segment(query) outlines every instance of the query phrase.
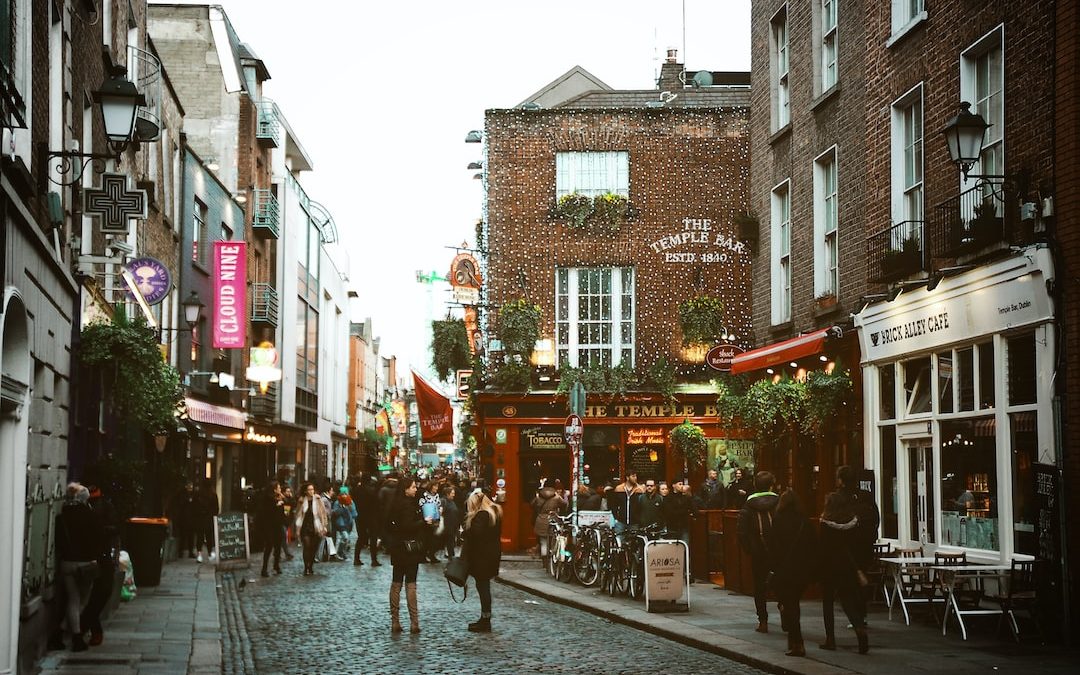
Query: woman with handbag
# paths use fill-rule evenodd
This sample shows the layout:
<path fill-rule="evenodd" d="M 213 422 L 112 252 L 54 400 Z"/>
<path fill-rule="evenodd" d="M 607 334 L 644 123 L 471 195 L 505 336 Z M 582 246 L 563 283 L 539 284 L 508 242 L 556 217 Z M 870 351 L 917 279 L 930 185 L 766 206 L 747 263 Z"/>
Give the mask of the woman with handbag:
<path fill-rule="evenodd" d="M 64 504 L 60 513 L 56 518 L 55 543 L 60 575 L 65 595 L 65 618 L 72 641 L 72 651 L 82 651 L 87 649 L 80 620 L 81 612 L 89 600 L 93 584 L 99 573 L 99 558 L 104 546 L 104 532 L 101 522 L 93 513 L 89 504 L 89 490 L 81 484 L 73 482 L 67 486 Z"/>
<path fill-rule="evenodd" d="M 302 495 L 295 510 L 296 514 L 295 524 L 300 534 L 303 549 L 304 575 L 309 576 L 314 574 L 313 567 L 319 546 L 329 531 L 329 516 L 328 507 L 322 497 L 316 494 L 315 486 L 309 482 L 304 485 Z"/>
<path fill-rule="evenodd" d="M 430 526 L 425 522 L 417 496 L 417 485 L 411 477 L 403 477 L 398 481 L 395 494 L 389 505 L 385 527 L 387 546 L 391 559 L 393 576 L 389 594 L 392 633 L 400 633 L 402 629 L 400 622 L 400 594 L 403 584 L 406 590 L 407 605 L 410 619 L 410 633 L 420 633 L 416 582 L 419 564 L 426 558 L 424 541 Z"/>
<path fill-rule="evenodd" d="M 492 607 L 491 578 L 498 576 L 501 559 L 501 508 L 490 499 L 484 492 L 476 490 L 467 498 L 463 537 L 464 542 L 462 554 L 466 561 L 469 575 L 474 578 L 481 605 L 481 616 L 479 620 L 468 625 L 469 632 L 490 632 Z"/>

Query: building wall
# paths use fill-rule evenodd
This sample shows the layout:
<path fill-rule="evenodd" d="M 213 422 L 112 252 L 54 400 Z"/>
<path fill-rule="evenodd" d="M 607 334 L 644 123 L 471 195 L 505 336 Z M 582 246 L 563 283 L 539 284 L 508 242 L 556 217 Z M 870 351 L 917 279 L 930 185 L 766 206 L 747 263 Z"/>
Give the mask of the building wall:
<path fill-rule="evenodd" d="M 818 2 L 802 3 L 758 0 L 752 4 L 751 33 L 752 78 L 751 97 L 751 149 L 750 210 L 758 222 L 759 240 L 753 257 L 754 337 L 758 346 L 785 339 L 811 329 L 845 321 L 866 288 L 865 233 L 880 228 L 882 224 L 868 222 L 862 207 L 868 188 L 865 178 L 866 134 L 864 55 L 866 50 L 861 1 L 840 1 L 838 16 L 838 78 L 835 86 L 822 93 L 814 80 L 813 20 Z M 839 295 L 837 305 L 819 309 L 815 302 L 814 215 L 814 160 L 834 145 L 836 149 L 838 191 Z M 772 326 L 771 284 L 775 273 L 771 263 L 771 194 L 774 187 L 790 179 L 792 288 L 791 321 Z M 774 133 L 771 126 L 770 43 L 771 19 L 786 7 L 788 19 L 789 49 L 790 124 Z"/>
<path fill-rule="evenodd" d="M 700 293 L 722 297 L 728 326 L 744 342 L 750 331 L 750 255 L 735 237 L 734 216 L 746 210 L 749 168 L 748 110 L 744 108 L 704 109 L 639 109 L 617 110 L 488 111 L 485 123 L 486 153 L 486 206 L 490 243 L 488 301 L 496 307 L 523 296 L 542 307 L 542 338 L 554 338 L 555 271 L 562 266 L 635 266 L 637 365 L 647 367 L 662 356 L 670 362 L 680 359 L 681 339 L 677 325 L 678 303 Z M 568 151 L 629 151 L 629 200 L 638 214 L 614 233 L 577 232 L 548 216 L 555 203 L 555 152 Z M 683 219 L 709 220 L 706 242 L 665 249 L 656 242 L 691 228 Z M 697 255 L 694 263 L 670 261 L 673 253 Z M 701 263 L 705 253 L 723 254 L 724 262 Z"/>

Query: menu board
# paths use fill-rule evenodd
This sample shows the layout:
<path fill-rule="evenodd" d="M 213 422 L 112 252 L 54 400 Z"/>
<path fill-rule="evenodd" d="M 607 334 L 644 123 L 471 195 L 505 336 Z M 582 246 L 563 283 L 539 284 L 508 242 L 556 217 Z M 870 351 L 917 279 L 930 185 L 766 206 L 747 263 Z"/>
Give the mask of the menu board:
<path fill-rule="evenodd" d="M 1035 483 L 1037 558 L 1041 560 L 1052 561 L 1058 560 L 1059 551 L 1060 515 L 1058 470 L 1055 466 L 1037 463 L 1033 465 Z"/>
<path fill-rule="evenodd" d="M 218 557 L 221 562 L 236 561 L 246 561 L 249 556 L 249 530 L 247 514 L 242 512 L 228 512 L 215 517 L 214 521 L 215 533 L 218 546 Z"/>

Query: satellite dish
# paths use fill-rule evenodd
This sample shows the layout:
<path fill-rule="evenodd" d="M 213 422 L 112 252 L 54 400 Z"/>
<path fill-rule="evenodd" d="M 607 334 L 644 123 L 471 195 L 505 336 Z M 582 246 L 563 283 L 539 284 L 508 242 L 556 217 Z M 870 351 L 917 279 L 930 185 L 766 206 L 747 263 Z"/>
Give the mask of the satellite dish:
<path fill-rule="evenodd" d="M 698 71 L 693 77 L 693 82 L 695 87 L 709 87 L 713 85 L 713 77 L 710 71 Z"/>

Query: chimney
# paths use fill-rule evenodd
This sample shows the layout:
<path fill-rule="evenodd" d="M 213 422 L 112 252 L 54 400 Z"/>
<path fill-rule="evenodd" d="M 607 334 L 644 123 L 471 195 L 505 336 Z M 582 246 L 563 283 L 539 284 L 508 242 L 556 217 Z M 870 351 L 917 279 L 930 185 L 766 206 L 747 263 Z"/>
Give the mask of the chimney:
<path fill-rule="evenodd" d="M 677 50 L 673 48 L 667 49 L 667 56 L 665 61 L 662 65 L 658 86 L 660 91 L 665 91 L 678 92 L 685 88 L 681 78 L 683 71 L 683 65 L 678 63 Z"/>

